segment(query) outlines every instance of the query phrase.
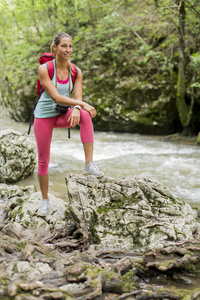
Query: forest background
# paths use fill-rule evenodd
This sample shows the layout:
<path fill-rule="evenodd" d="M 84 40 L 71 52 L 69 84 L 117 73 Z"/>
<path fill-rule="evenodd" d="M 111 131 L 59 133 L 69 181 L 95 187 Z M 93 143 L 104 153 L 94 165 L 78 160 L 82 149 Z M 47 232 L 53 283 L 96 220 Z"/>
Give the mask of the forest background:
<path fill-rule="evenodd" d="M 197 135 L 200 130 L 200 7 L 199 0 L 93 0 L 2 0 L 0 4 L 1 15 L 0 22 L 1 29 L 0 36 L 1 105 L 7 108 L 11 117 L 18 121 L 25 122 L 29 121 L 32 109 L 37 97 L 37 69 L 39 65 L 38 58 L 44 52 L 50 52 L 50 46 L 53 38 L 58 32 L 65 31 L 73 37 L 73 53 L 71 61 L 82 69 L 83 75 L 83 99 L 93 105 L 97 110 L 98 114 L 94 121 L 95 130 L 139 133 L 144 134 L 169 134 L 180 132 L 186 135 Z"/>

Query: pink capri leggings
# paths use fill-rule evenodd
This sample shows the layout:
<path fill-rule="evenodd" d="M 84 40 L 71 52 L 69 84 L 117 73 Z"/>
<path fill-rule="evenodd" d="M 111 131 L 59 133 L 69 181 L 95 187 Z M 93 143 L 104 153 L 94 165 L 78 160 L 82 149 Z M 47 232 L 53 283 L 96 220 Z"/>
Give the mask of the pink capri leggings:
<path fill-rule="evenodd" d="M 67 113 L 59 115 L 54 117 L 46 118 L 40 118 L 42 119 L 35 118 L 34 123 L 34 131 L 36 140 L 38 155 L 38 169 L 37 171 L 39 175 L 48 175 L 48 167 L 50 159 L 50 148 L 52 136 L 53 128 L 66 128 L 70 127 L 70 123 L 66 120 L 68 120 L 73 109 L 68 109 Z M 80 115 L 80 135 L 82 143 L 93 143 L 93 126 L 90 114 L 85 110 L 81 108 Z"/>

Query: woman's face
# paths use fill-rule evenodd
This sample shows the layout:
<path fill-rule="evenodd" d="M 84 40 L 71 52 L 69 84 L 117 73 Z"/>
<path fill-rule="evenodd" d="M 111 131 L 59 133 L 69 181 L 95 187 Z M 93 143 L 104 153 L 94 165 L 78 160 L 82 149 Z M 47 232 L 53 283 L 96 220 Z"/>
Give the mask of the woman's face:
<path fill-rule="evenodd" d="M 60 41 L 59 45 L 57 46 L 55 46 L 56 57 L 62 59 L 67 59 L 67 61 L 70 57 L 72 53 L 73 46 L 72 44 L 72 40 L 68 37 L 63 37 Z"/>

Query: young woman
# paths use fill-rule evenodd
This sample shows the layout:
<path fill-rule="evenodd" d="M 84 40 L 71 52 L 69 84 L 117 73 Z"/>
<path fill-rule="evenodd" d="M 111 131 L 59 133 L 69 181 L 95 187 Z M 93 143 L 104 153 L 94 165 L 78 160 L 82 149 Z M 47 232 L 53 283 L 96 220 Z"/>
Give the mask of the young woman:
<path fill-rule="evenodd" d="M 41 96 L 34 113 L 35 117 L 34 124 L 34 131 L 37 145 L 38 157 L 38 178 L 43 200 L 39 206 L 38 213 L 43 216 L 47 215 L 49 210 L 48 183 L 48 168 L 50 157 L 50 147 L 52 136 L 53 128 L 66 128 L 80 124 L 80 134 L 83 145 L 85 156 L 85 161 L 84 174 L 91 174 L 97 177 L 102 177 L 104 175 L 93 162 L 93 127 L 91 119 L 96 116 L 96 112 L 95 108 L 82 100 L 82 71 L 77 67 L 77 75 L 73 87 L 70 59 L 72 52 L 72 37 L 65 33 L 59 33 L 54 39 L 52 43 L 51 50 L 55 58 L 53 61 L 55 71 L 52 80 L 50 80 L 46 64 L 41 65 L 38 69 L 38 77 L 44 87 L 44 91 Z M 60 114 L 55 108 L 57 103 L 64 105 L 71 106 L 74 108 L 69 108 L 67 112 Z M 74 89 L 74 99 L 70 98 L 69 89 L 70 84 L 70 90 Z"/>

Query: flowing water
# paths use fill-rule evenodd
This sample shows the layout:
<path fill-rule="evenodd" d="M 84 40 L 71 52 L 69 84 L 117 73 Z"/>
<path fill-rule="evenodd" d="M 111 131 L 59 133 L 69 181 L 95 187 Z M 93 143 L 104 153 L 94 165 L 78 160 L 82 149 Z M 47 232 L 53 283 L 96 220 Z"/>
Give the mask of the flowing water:
<path fill-rule="evenodd" d="M 94 160 L 105 175 L 117 179 L 121 179 L 125 177 L 145 177 L 160 183 L 166 187 L 174 194 L 187 202 L 193 206 L 200 208 L 200 147 L 193 145 L 186 145 L 172 142 L 164 141 L 160 138 L 135 134 L 104 132 L 95 132 L 94 155 Z M 67 138 L 67 129 L 54 129 L 51 150 L 51 157 L 49 170 L 50 180 L 50 192 L 56 196 L 64 199 L 66 190 L 64 177 L 67 173 L 72 172 L 79 173 L 83 171 L 84 163 L 84 155 L 78 129 L 71 129 L 71 139 Z M 5 117 L 0 120 L 0 130 L 11 128 L 22 133 L 27 133 L 28 124 L 18 123 Z M 20 185 L 26 185 L 33 184 L 38 188 L 36 168 L 33 175 L 18 183 Z M 29 138 L 35 142 L 33 128 Z"/>
<path fill-rule="evenodd" d="M 135 134 L 104 132 L 95 132 L 94 156 L 94 160 L 100 168 L 106 175 L 118 180 L 127 177 L 145 177 L 160 183 L 166 187 L 177 196 L 189 203 L 191 206 L 200 208 L 200 147 L 193 145 L 186 145 L 178 143 L 164 141 L 160 138 Z M 50 181 L 50 192 L 56 196 L 65 199 L 66 198 L 65 175 L 70 172 L 78 173 L 83 171 L 84 163 L 84 156 L 82 144 L 81 145 L 78 129 L 71 129 L 71 139 L 68 139 L 67 129 L 55 129 L 53 135 L 51 151 L 51 160 L 49 169 Z M 10 128 L 26 134 L 28 128 L 28 124 L 14 122 L 8 118 L 2 117 L 0 121 L 0 130 L 4 130 Z M 18 185 L 27 185 L 34 184 L 39 191 L 36 168 L 34 174 L 18 183 Z M 190 288 L 196 288 L 200 286 L 200 278 L 196 278 Z M 32 130 L 29 139 L 35 143 L 33 128 Z M 184 284 L 180 284 L 180 287 L 185 288 Z M 170 286 L 170 281 L 166 284 Z M 160 285 L 156 282 L 155 285 Z"/>

